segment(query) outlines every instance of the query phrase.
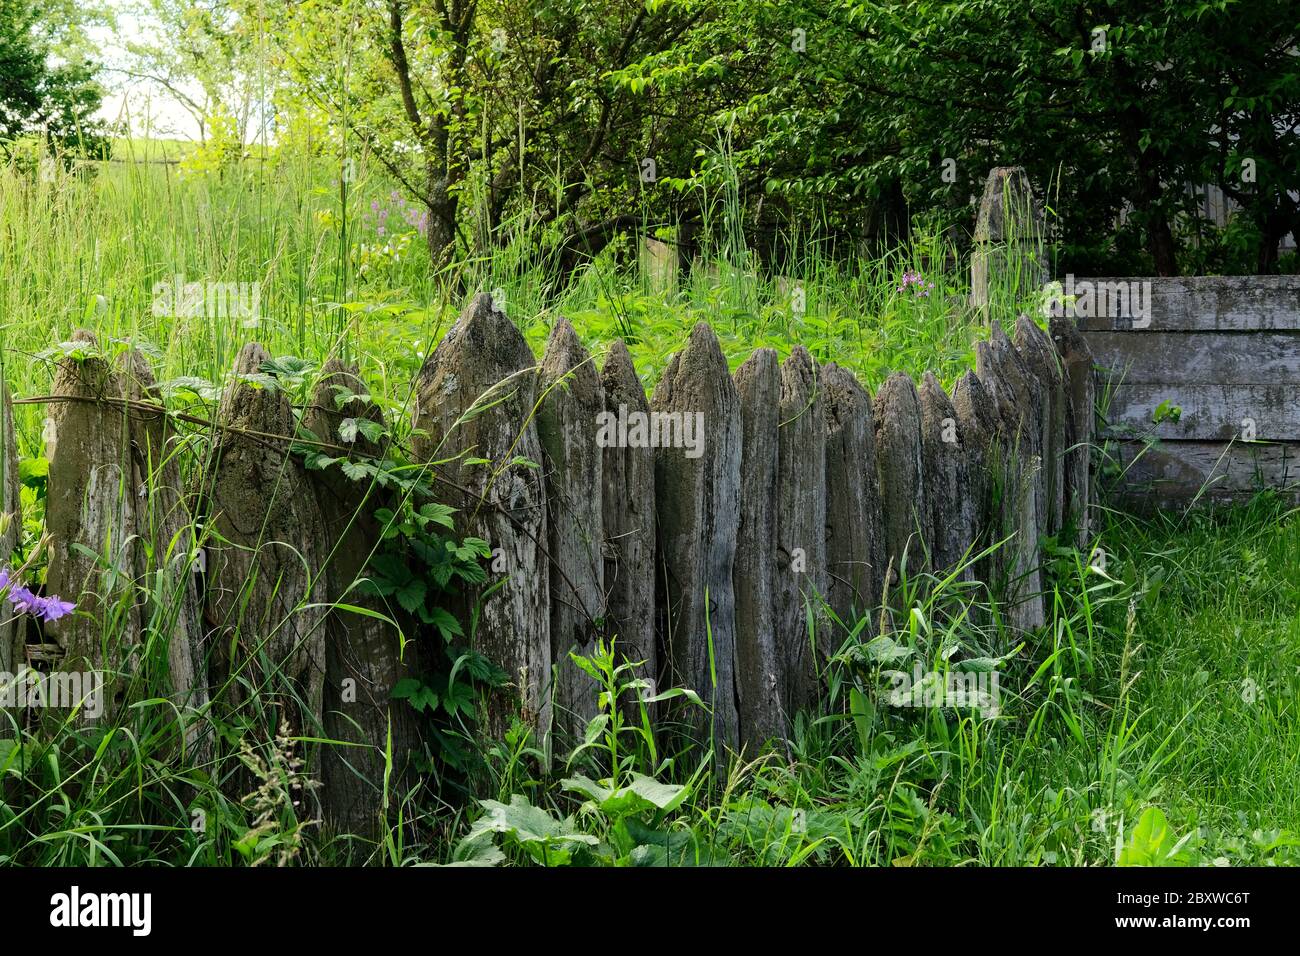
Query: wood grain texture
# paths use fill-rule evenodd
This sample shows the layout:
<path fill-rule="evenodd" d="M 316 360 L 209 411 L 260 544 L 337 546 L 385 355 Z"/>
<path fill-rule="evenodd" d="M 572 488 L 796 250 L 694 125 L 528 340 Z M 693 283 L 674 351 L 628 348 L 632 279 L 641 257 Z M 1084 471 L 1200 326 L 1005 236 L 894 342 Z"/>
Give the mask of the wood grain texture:
<path fill-rule="evenodd" d="M 1085 336 L 1099 370 L 1101 385 L 1169 384 L 1206 385 L 1246 384 L 1269 385 L 1300 380 L 1300 336 L 1272 331 L 1247 334 L 1221 332 L 1088 332 Z"/>
<path fill-rule="evenodd" d="M 1064 518 L 1064 478 L 1066 425 L 1066 393 L 1060 358 L 1048 335 L 1025 314 L 1017 318 L 1015 330 L 1015 346 L 1026 367 L 1037 381 L 1039 404 L 1038 415 L 1040 434 L 1039 446 L 1042 452 L 1043 494 L 1040 524 L 1045 534 L 1055 534 L 1062 526 Z"/>
<path fill-rule="evenodd" d="M 989 463 L 994 480 L 993 512 L 999 519 L 996 541 L 1003 541 L 994 560 L 993 584 L 1006 602 L 1010 625 L 1022 631 L 1040 627 L 1044 621 L 1038 540 L 1042 526 L 1039 519 L 1041 456 L 1040 433 L 1036 418 L 1038 406 L 1031 379 L 1004 333 L 995 323 L 989 341 L 976 342 L 977 374 L 997 416 L 996 440 L 990 444 Z"/>
<path fill-rule="evenodd" d="M 826 508 L 825 451 L 826 436 L 819 368 L 805 347 L 797 345 L 780 368 L 781 380 L 778 467 L 776 494 L 777 536 L 774 570 L 774 615 L 779 655 L 783 665 L 787 714 L 815 705 L 818 696 L 820 672 L 826 657 L 833 651 L 829 628 L 818 627 L 822 642 L 816 649 L 809 646 L 808 614 L 817 615 L 827 588 L 825 540 Z"/>
<path fill-rule="evenodd" d="M 1113 437 L 1134 437 L 1139 434 L 1165 439 L 1192 440 L 1226 440 L 1245 437 L 1245 418 L 1253 422 L 1254 438 L 1262 440 L 1300 440 L 1300 384 L 1258 385 L 1207 385 L 1162 384 L 1158 385 L 1124 385 L 1114 391 L 1109 401 L 1105 435 Z M 1177 421 L 1166 419 L 1157 425 L 1152 423 L 1155 411 L 1165 400 L 1182 411 Z"/>
<path fill-rule="evenodd" d="M 752 756 L 768 740 L 786 734 L 782 689 L 784 682 L 776 638 L 774 590 L 777 543 L 776 512 L 780 422 L 781 370 L 775 350 L 758 348 L 735 372 L 734 379 L 740 403 L 742 426 L 742 452 L 739 529 L 734 568 L 736 611 L 736 682 L 741 742 Z"/>
<path fill-rule="evenodd" d="M 140 560 L 136 508 L 140 501 L 130 440 L 130 422 L 121 405 L 98 403 L 97 399 L 122 400 L 122 386 L 116 371 L 106 359 L 95 353 L 81 362 L 68 358 L 57 364 L 51 393 L 81 400 L 54 403 L 48 412 L 53 424 L 53 448 L 46 446 L 49 468 L 46 502 L 46 532 L 51 536 L 45 591 L 75 602 L 79 612 L 46 625 L 45 634 L 64 650 L 60 671 L 98 671 L 104 674 L 104 717 L 111 716 L 123 703 L 120 695 L 126 670 L 131 666 L 141 638 L 140 609 L 134 589 Z M 96 350 L 98 342 L 91 333 L 79 329 L 71 338 Z M 123 641 L 105 641 L 105 634 L 122 634 Z M 83 710 L 80 720 L 92 723 Z"/>
<path fill-rule="evenodd" d="M 1151 319 L 1139 330 L 1132 321 L 1085 317 L 1077 319 L 1081 339 L 1091 351 L 1097 367 L 1098 400 L 1106 419 L 1100 436 L 1120 441 L 1118 448 L 1129 455 L 1140 446 L 1123 442 L 1141 437 L 1160 439 L 1160 446 L 1142 455 L 1117 488 L 1130 507 L 1163 502 L 1173 505 L 1200 497 L 1204 500 L 1250 493 L 1260 477 L 1267 484 L 1288 482 L 1287 466 L 1259 445 L 1249 454 L 1227 444 L 1233 440 L 1300 442 L 1300 278 L 1251 276 L 1132 280 L 1150 283 Z M 1163 403 L 1179 408 L 1179 418 L 1153 422 L 1155 410 Z M 1229 449 L 1220 474 L 1214 462 L 1223 449 Z"/>
<path fill-rule="evenodd" d="M 822 382 L 825 393 L 827 510 L 826 515 L 827 558 L 829 575 L 828 602 L 838 617 L 849 627 L 863 614 L 872 614 L 880 604 L 885 571 L 884 521 L 881 507 L 872 399 L 850 370 L 831 363 L 822 368 Z"/>
<path fill-rule="evenodd" d="M 1300 449 L 1290 443 L 1183 441 L 1148 447 L 1139 442 L 1116 443 L 1116 454 L 1127 470 L 1119 495 L 1125 506 L 1144 511 L 1162 507 L 1181 508 L 1193 503 L 1242 500 L 1267 487 L 1294 494 L 1300 489 Z"/>
<path fill-rule="evenodd" d="M 483 602 L 475 639 L 476 650 L 505 670 L 510 684 L 488 700 L 485 731 L 496 738 L 505 735 L 516 715 L 544 732 L 551 727 L 550 700 L 551 661 L 549 575 L 544 554 L 548 537 L 544 473 L 516 459 L 541 464 L 542 453 L 533 414 L 537 390 L 536 362 L 520 332 L 487 294 L 476 295 L 424 364 L 417 378 L 415 426 L 425 432 L 412 441 L 417 461 L 439 461 L 436 486 L 446 503 L 458 508 L 456 533 L 486 539 L 504 568 L 505 582 Z M 455 603 L 454 613 L 461 622 L 468 621 L 474 595 Z M 489 459 L 489 465 L 463 463 L 468 458 Z"/>
<path fill-rule="evenodd" d="M 257 387 L 242 377 L 257 373 L 270 356 L 261 346 L 251 342 L 241 350 L 234 364 L 235 379 L 225 389 L 217 420 L 230 427 L 219 432 L 210 458 L 208 492 L 201 506 L 213 535 L 208 544 L 206 608 L 215 687 L 223 688 L 222 705 L 233 708 L 251 701 L 266 709 L 266 731 L 274 733 L 283 718 L 294 733 L 317 737 L 323 730 L 323 694 L 325 674 L 325 645 L 324 526 L 314 490 L 299 459 L 290 454 L 289 441 L 262 436 L 294 434 L 295 418 L 289 395 L 278 389 Z M 308 764 L 314 776 L 320 768 L 309 755 Z"/>
<path fill-rule="evenodd" d="M 680 712 L 700 740 L 708 739 L 710 721 L 714 747 L 737 749 L 739 738 L 735 691 L 735 608 L 733 575 L 737 534 L 739 529 L 742 424 L 739 398 L 717 338 L 706 322 L 695 325 L 686 346 L 672 357 L 652 397 L 652 411 L 662 414 L 701 414 L 704 429 L 702 453 L 692 458 L 683 447 L 656 448 L 656 495 L 658 512 L 659 590 L 658 605 L 664 646 L 669 649 L 669 680 L 695 690 L 712 708 L 711 720 L 696 707 Z"/>
<path fill-rule="evenodd" d="M 919 390 L 923 467 L 931 538 L 929 546 L 935 572 L 946 573 L 957 566 L 975 541 L 977 534 L 977 502 L 972 492 L 968 454 L 956 410 L 936 377 L 927 370 Z M 972 572 L 969 566 L 962 570 L 959 580 L 971 580 Z"/>
<path fill-rule="evenodd" d="M 198 579 L 193 569 L 198 550 L 193 516 L 183 489 L 179 456 L 182 445 L 164 413 L 162 396 L 146 357 L 132 347 L 117 358 L 117 372 L 126 398 L 139 404 L 130 414 L 130 437 L 133 466 L 131 487 L 149 489 L 146 496 L 137 495 L 137 533 L 145 547 L 136 553 L 141 565 L 136 569 L 164 599 L 150 607 L 148 617 L 143 610 L 141 620 L 167 648 L 171 687 L 192 759 L 201 764 L 208 756 L 212 742 L 210 733 L 204 733 L 200 719 L 209 702 L 207 656 Z M 156 411 L 142 410 L 147 405 L 156 406 Z"/>
<path fill-rule="evenodd" d="M 1096 380 L 1093 356 L 1086 340 L 1070 319 L 1052 318 L 1050 325 L 1052 339 L 1063 364 L 1064 385 L 1066 392 L 1066 429 L 1063 500 L 1066 515 L 1072 518 L 1076 532 L 1075 543 L 1081 551 L 1088 545 L 1091 522 L 1092 492 L 1091 479 L 1091 453 L 1096 415 Z"/>
<path fill-rule="evenodd" d="M 921 423 L 919 398 L 914 382 L 905 373 L 893 373 L 878 389 L 873 406 L 877 464 L 884 528 L 885 559 L 895 581 L 904 568 L 913 575 L 927 567 L 925 548 L 930 536 L 928 511 L 926 506 L 921 444 Z"/>
<path fill-rule="evenodd" d="M 327 559 L 324 569 L 330 602 L 326 622 L 324 721 L 327 736 L 348 745 L 326 747 L 322 755 L 322 802 L 327 823 L 333 830 L 377 836 L 386 781 L 392 794 L 404 794 L 416 780 L 412 763 L 422 749 L 416 712 L 406 700 L 395 700 L 391 695 L 399 680 L 421 676 L 417 624 L 399 605 L 368 592 L 361 584 L 383 531 L 374 511 L 395 505 L 386 491 L 347 477 L 337 463 L 325 469 L 308 471 L 323 520 L 323 543 Z M 321 441 L 340 442 L 340 427 L 346 418 L 383 422 L 379 408 L 357 396 L 339 405 L 338 397 L 370 394 L 356 368 L 331 359 L 325 363 L 302 422 Z M 382 454 L 382 447 L 358 432 L 352 449 L 355 456 L 369 458 Z M 391 776 L 384 753 L 390 732 L 392 744 Z"/>
<path fill-rule="evenodd" d="M 995 494 L 1000 489 L 1000 451 L 998 445 L 999 422 L 996 408 L 991 397 L 974 371 L 968 369 L 954 385 L 951 399 L 967 461 L 967 477 L 970 497 L 976 516 L 976 550 L 982 552 L 1006 536 L 1000 532 L 1005 524 L 1000 507 L 995 512 Z M 999 550 L 974 562 L 973 571 L 975 579 L 986 584 L 998 579 L 997 568 L 1007 552 Z"/>
<path fill-rule="evenodd" d="M 602 464 L 603 578 L 608 626 L 615 638 L 616 652 L 626 661 L 642 663 L 635 676 L 655 682 L 659 676 L 659 659 L 655 636 L 655 489 L 653 448 L 641 445 L 604 447 Z M 647 416 L 651 408 L 626 345 L 619 339 L 610 346 L 601 375 L 606 411 L 617 416 L 621 407 Z"/>
<path fill-rule="evenodd" d="M 602 487 L 602 451 L 597 444 L 597 418 L 606 408 L 600 373 L 569 321 L 562 317 L 554 324 L 541 365 L 542 398 L 536 428 L 545 459 L 549 554 L 551 652 L 555 675 L 554 710 L 556 727 L 568 743 L 579 740 L 589 720 L 596 716 L 599 690 L 594 680 L 571 659 L 571 652 L 591 658 L 599 635 L 596 622 L 604 617 Z"/>
<path fill-rule="evenodd" d="M 1145 332 L 1192 331 L 1258 331 L 1277 330 L 1300 331 L 1300 276 L 1207 276 L 1164 278 L 1136 277 L 1090 277 L 1086 280 L 1095 283 L 1150 283 L 1150 317 Z M 1131 328 L 1132 320 L 1105 316 L 1078 316 L 1077 325 L 1086 332 L 1119 331 Z"/>

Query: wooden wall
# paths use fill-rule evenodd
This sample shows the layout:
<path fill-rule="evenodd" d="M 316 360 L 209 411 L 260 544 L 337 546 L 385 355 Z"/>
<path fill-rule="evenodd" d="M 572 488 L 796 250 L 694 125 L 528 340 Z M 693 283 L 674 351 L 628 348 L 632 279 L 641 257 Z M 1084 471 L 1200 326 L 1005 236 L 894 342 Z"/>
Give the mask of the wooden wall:
<path fill-rule="evenodd" d="M 1247 277 L 1119 278 L 1073 279 L 1076 292 L 1087 283 L 1128 284 L 1143 294 L 1140 305 L 1131 296 L 1128 309 L 1083 308 L 1074 318 L 1097 363 L 1098 401 L 1112 458 L 1123 476 L 1111 475 L 1123 503 L 1140 508 L 1182 507 L 1194 502 L 1240 500 L 1265 486 L 1294 491 L 1300 484 L 1300 277 Z M 1153 420 L 1163 402 L 1180 412 Z"/>

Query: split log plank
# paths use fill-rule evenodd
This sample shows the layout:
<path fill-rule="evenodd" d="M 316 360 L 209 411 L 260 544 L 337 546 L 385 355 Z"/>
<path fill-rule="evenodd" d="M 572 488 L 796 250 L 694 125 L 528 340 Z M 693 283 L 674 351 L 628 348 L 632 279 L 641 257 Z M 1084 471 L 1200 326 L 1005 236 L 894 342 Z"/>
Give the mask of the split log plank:
<path fill-rule="evenodd" d="M 502 565 L 508 580 L 483 602 L 474 648 L 506 672 L 512 690 L 495 693 L 488 702 L 484 732 L 502 738 L 517 715 L 544 733 L 549 733 L 551 664 L 549 573 L 546 564 L 547 521 L 544 477 L 539 469 L 542 455 L 532 411 L 537 393 L 537 364 L 520 332 L 487 294 L 477 294 L 423 365 L 417 379 L 415 424 L 422 432 L 412 442 L 417 461 L 436 462 L 437 489 L 445 502 L 458 509 L 456 533 L 485 539 L 493 549 L 493 565 Z M 468 623 L 473 596 L 453 603 L 458 620 Z M 488 459 L 489 464 L 465 464 L 471 458 Z"/>

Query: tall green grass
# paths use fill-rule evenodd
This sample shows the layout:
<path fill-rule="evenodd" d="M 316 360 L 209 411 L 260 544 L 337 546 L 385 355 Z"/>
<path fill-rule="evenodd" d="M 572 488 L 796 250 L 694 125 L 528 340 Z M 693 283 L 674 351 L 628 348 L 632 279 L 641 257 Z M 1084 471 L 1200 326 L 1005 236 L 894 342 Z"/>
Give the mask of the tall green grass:
<path fill-rule="evenodd" d="M 1049 543 L 1049 625 L 1032 635 L 1006 632 L 996 596 L 949 578 L 905 577 L 889 637 L 877 637 L 874 618 L 840 622 L 814 615 L 839 646 L 819 708 L 797 717 L 789 744 L 741 757 L 666 746 L 642 715 L 613 711 L 576 756 L 544 773 L 543 744 L 520 727 L 500 741 L 483 741 L 474 795 L 439 783 L 389 795 L 377 839 L 323 833 L 294 760 L 303 743 L 248 731 L 269 722 L 256 703 L 242 726 L 223 726 L 225 756 L 194 768 L 177 761 L 178 738 L 161 687 L 140 688 L 146 704 L 124 712 L 109 734 L 67 726 L 51 739 L 10 726 L 0 733 L 0 861 L 27 864 L 137 864 L 541 862 L 837 864 L 1101 864 L 1161 851 L 1177 861 L 1294 862 L 1300 807 L 1291 789 L 1300 742 L 1295 703 L 1300 593 L 1287 571 L 1300 557 L 1294 515 L 1264 496 L 1243 512 L 1173 521 L 1108 516 L 1099 540 L 1111 559 L 1100 569 L 1074 550 Z M 649 386 L 696 320 L 711 322 L 733 366 L 761 345 L 786 353 L 797 344 L 853 370 L 872 388 L 891 370 L 934 370 L 948 383 L 971 362 L 972 341 L 985 332 L 965 304 L 968 288 L 958 251 L 935 234 L 874 258 L 832 258 L 811 237 L 777 270 L 764 269 L 743 243 L 743 210 L 734 194 L 700 199 L 715 221 L 702 257 L 669 283 L 638 268 L 638 251 L 627 243 L 604 250 L 557 295 L 545 273 L 530 213 L 507 222 L 499 251 L 467 258 L 458 277 L 431 274 L 416 230 L 402 225 L 390 184 L 363 165 L 355 179 L 321 158 L 278 154 L 210 169 L 171 150 L 178 164 L 123 161 L 43 179 L 16 163 L 0 166 L 0 332 L 9 387 L 20 400 L 48 392 L 53 361 L 38 356 L 80 327 L 147 350 L 161 380 L 198 377 L 219 386 L 241 344 L 257 338 L 276 356 L 355 358 L 387 412 L 401 418 L 416 369 L 460 308 L 464 288 L 501 291 L 508 312 L 539 350 L 556 315 L 567 315 L 594 348 L 625 337 Z M 889 707 L 886 670 L 918 664 L 931 672 L 978 660 L 998 661 L 1003 698 L 997 715 L 957 707 Z M 153 284 L 178 273 L 193 281 L 261 282 L 261 316 L 255 327 L 215 315 L 181 320 L 152 313 Z M 1136 846 L 1135 823 L 1159 806 L 1184 842 L 1177 850 Z M 589 663 L 613 701 L 641 676 L 606 648 Z M 20 455 L 31 463 L 42 456 L 43 405 L 17 406 Z M 998 316 L 1032 305 L 1037 290 L 998 290 Z M 172 394 L 199 418 L 213 410 L 192 387 Z M 40 539 L 39 509 L 28 509 L 27 546 Z M 926 295 L 902 276 L 921 274 Z M 383 236 L 375 209 L 390 209 Z"/>

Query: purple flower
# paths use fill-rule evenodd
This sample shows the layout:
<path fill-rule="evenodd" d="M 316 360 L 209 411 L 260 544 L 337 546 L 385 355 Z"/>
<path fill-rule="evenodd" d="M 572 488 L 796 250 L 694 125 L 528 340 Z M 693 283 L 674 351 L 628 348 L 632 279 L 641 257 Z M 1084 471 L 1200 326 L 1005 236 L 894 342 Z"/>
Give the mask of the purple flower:
<path fill-rule="evenodd" d="M 915 286 L 914 293 L 915 297 L 928 297 L 930 289 L 934 288 L 934 282 L 927 282 L 919 272 L 908 270 L 902 276 L 902 284 L 897 287 L 896 291 L 901 293 L 906 291 L 911 286 Z"/>
<path fill-rule="evenodd" d="M 13 580 L 8 568 L 2 568 L 0 572 L 0 590 L 8 589 L 7 597 L 16 613 L 28 613 L 45 621 L 54 621 L 66 616 L 75 610 L 75 603 L 62 600 L 58 595 L 43 597 L 34 593 L 27 587 L 17 583 Z"/>
<path fill-rule="evenodd" d="M 8 598 L 17 613 L 32 613 L 38 616 L 41 606 L 41 599 L 27 588 L 21 585 L 16 585 L 9 591 Z"/>
<path fill-rule="evenodd" d="M 58 595 L 53 595 L 48 598 L 43 599 L 44 605 L 40 613 L 42 618 L 46 621 L 55 621 L 71 613 L 75 608 L 75 603 L 62 600 Z"/>

